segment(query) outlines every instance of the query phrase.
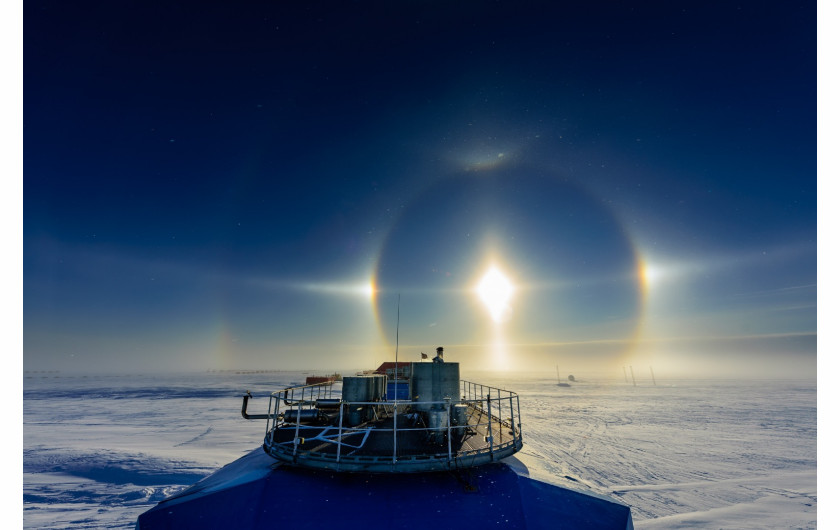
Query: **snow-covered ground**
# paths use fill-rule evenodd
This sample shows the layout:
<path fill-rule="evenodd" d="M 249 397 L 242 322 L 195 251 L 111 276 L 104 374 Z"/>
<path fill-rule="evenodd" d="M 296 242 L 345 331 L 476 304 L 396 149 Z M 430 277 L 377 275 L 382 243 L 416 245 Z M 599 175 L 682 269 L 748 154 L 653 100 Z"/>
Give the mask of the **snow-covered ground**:
<path fill-rule="evenodd" d="M 514 390 L 520 394 L 525 447 L 521 454 L 534 468 L 535 476 L 550 476 L 553 482 L 603 494 L 630 505 L 636 528 L 817 528 L 817 381 L 717 381 L 673 380 L 628 384 L 624 380 L 588 379 L 561 388 L 553 378 L 462 373 L 462 378 Z M 132 528 L 138 515 L 162 500 L 260 445 L 265 426 L 264 421 L 246 421 L 239 414 L 242 393 L 249 389 L 254 396 L 250 412 L 263 412 L 270 391 L 305 379 L 301 372 L 236 374 L 231 372 L 156 376 L 75 376 L 27 372 L 24 379 L 23 523 L 25 528 Z"/>

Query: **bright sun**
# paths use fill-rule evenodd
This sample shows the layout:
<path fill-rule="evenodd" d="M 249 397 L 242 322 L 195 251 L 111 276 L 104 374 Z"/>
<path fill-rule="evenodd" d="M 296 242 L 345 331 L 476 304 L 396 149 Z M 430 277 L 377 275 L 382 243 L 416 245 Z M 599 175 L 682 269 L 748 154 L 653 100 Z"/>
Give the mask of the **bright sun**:
<path fill-rule="evenodd" d="M 508 307 L 508 303 L 513 293 L 514 289 L 512 283 L 495 267 L 491 267 L 479 283 L 476 289 L 476 292 L 487 307 L 492 317 L 495 322 L 501 322 L 506 313 Z"/>

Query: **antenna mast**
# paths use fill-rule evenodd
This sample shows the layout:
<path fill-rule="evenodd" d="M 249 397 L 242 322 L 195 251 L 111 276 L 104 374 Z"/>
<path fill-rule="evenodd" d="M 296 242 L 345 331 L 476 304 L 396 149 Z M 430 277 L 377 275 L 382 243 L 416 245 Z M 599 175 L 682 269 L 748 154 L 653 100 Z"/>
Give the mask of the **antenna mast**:
<path fill-rule="evenodd" d="M 393 374 L 393 383 L 392 381 L 394 396 L 394 401 L 393 416 L 394 420 L 393 431 L 393 444 L 394 450 L 392 463 L 396 465 L 397 447 L 397 381 L 398 359 L 399 329 L 400 311 L 399 312 L 400 304 L 400 294 L 398 294 L 397 321 L 396 339 L 395 362 Z"/>
<path fill-rule="evenodd" d="M 396 337 L 395 365 L 394 368 L 394 380 L 395 400 L 396 402 L 396 380 L 397 376 L 398 356 L 399 334 L 400 308 L 400 294 L 398 294 L 397 320 Z"/>

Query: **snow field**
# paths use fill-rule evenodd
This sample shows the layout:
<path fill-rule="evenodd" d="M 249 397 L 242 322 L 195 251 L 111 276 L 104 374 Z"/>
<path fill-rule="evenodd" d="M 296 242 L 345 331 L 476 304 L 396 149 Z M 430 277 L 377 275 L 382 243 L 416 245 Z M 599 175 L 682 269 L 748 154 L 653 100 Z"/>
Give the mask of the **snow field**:
<path fill-rule="evenodd" d="M 525 447 L 519 455 L 536 477 L 576 489 L 605 495 L 631 506 L 635 528 L 816 528 L 817 446 L 816 381 L 660 381 L 633 386 L 621 380 L 584 380 L 562 388 L 552 378 L 463 373 L 462 378 L 519 392 Z M 93 377 L 27 374 L 24 380 L 24 528 L 132 528 L 137 516 L 164 498 L 183 489 L 261 444 L 265 421 L 246 421 L 240 416 L 241 396 L 248 389 L 254 396 L 248 411 L 263 412 L 269 392 L 305 378 L 301 373 L 240 374 L 208 373 L 159 376 L 105 376 Z"/>

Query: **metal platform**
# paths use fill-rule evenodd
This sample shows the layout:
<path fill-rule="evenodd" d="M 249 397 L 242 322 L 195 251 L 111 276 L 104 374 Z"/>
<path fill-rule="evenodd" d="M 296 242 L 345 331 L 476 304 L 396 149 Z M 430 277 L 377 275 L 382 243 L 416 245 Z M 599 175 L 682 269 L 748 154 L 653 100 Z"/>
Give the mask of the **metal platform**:
<path fill-rule="evenodd" d="M 272 394 L 268 414 L 255 416 L 246 414 L 247 396 L 243 405 L 243 415 L 250 418 L 265 418 L 267 422 L 263 447 L 266 453 L 284 463 L 310 468 L 354 472 L 427 472 L 471 467 L 493 462 L 513 454 L 522 448 L 522 442 L 518 396 L 513 392 L 461 380 L 456 389 L 460 395 L 455 400 L 431 401 L 403 400 L 349 401 L 331 398 L 331 385 L 313 385 L 288 388 Z"/>

